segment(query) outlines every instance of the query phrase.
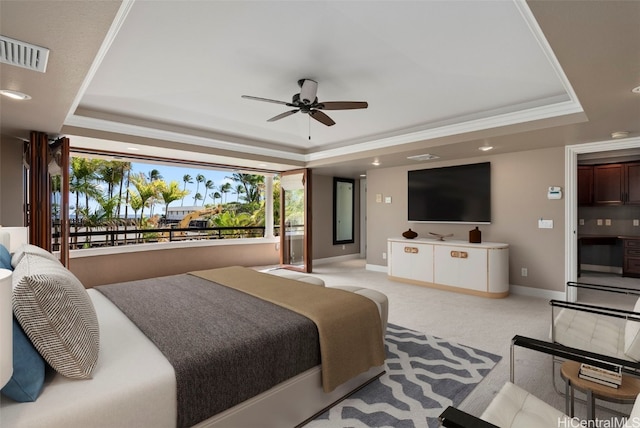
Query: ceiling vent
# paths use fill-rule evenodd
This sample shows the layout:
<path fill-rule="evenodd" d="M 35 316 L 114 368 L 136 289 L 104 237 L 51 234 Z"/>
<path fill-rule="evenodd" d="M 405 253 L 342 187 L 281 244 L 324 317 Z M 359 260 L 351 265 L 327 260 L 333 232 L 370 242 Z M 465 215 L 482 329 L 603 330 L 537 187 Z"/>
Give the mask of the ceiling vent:
<path fill-rule="evenodd" d="M 407 157 L 407 159 L 418 161 L 423 161 L 437 159 L 440 157 L 435 155 L 429 154 L 421 154 L 423 155 L 419 155 L 411 156 Z"/>
<path fill-rule="evenodd" d="M 0 35 L 0 62 L 44 73 L 46 69 L 49 53 L 49 49 L 41 47 Z"/>

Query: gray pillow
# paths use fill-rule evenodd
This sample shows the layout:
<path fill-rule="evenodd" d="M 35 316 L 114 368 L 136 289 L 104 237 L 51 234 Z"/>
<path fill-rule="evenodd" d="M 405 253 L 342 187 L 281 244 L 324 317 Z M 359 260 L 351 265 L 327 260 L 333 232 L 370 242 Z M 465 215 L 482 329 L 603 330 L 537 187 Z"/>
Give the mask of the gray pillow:
<path fill-rule="evenodd" d="M 15 316 L 34 346 L 46 361 L 57 371 L 64 376 L 77 379 L 90 378 L 99 354 L 99 327 L 94 307 L 84 287 L 78 279 L 58 262 L 36 254 L 25 252 L 15 268 L 13 276 L 13 307 Z"/>

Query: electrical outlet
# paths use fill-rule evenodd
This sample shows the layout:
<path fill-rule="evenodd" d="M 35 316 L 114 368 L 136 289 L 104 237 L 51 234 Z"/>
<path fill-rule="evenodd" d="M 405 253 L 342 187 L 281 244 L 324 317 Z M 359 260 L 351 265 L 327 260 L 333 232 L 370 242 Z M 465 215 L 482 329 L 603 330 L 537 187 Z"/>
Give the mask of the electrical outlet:
<path fill-rule="evenodd" d="M 640 226 L 640 219 L 633 219 L 633 226 Z"/>
<path fill-rule="evenodd" d="M 601 219 L 597 219 L 596 222 L 597 226 L 602 226 L 603 224 L 603 220 Z"/>
<path fill-rule="evenodd" d="M 346 248 L 346 246 L 344 245 L 342 245 L 342 250 L 345 250 Z"/>
<path fill-rule="evenodd" d="M 383 252 L 382 255 L 383 260 L 386 260 L 387 258 L 387 253 L 385 252 Z"/>
<path fill-rule="evenodd" d="M 522 268 L 521 269 L 521 276 L 523 277 L 527 277 L 528 275 L 528 269 L 524 267 Z"/>
<path fill-rule="evenodd" d="M 611 226 L 611 219 L 605 219 L 605 226 Z"/>
<path fill-rule="evenodd" d="M 584 226 L 585 224 L 585 220 L 583 219 L 579 219 L 579 224 L 580 226 Z"/>

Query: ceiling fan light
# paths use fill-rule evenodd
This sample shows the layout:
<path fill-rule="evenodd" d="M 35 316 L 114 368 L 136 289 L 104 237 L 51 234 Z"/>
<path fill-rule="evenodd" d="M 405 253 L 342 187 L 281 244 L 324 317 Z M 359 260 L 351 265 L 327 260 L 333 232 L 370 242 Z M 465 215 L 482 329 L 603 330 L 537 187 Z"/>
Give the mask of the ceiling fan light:
<path fill-rule="evenodd" d="M 301 79 L 302 81 L 300 95 L 300 100 L 305 104 L 309 104 L 313 103 L 316 99 L 317 90 L 318 84 L 316 81 L 308 79 Z"/>

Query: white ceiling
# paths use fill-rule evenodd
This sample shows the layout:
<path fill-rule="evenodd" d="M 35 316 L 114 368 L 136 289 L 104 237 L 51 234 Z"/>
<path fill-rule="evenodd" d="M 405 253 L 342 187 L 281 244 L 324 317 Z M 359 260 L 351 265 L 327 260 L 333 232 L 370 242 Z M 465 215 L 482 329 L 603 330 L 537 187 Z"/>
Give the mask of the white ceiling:
<path fill-rule="evenodd" d="M 443 160 L 478 155 L 477 146 L 488 143 L 502 152 L 607 139 L 610 132 L 624 130 L 639 135 L 640 99 L 629 91 L 640 84 L 640 58 L 639 2 L 596 2 L 566 1 L 526 3 L 520 0 L 398 1 L 182 1 L 73 2 L 62 0 L 55 9 L 43 2 L 0 2 L 3 35 L 51 48 L 48 74 L 65 76 L 66 62 L 86 59 L 73 70 L 83 70 L 74 92 L 64 91 L 71 100 L 60 128 L 30 128 L 47 132 L 72 135 L 72 146 L 129 153 L 129 147 L 138 148 L 136 153 L 260 169 L 281 170 L 307 165 L 333 174 L 354 175 L 366 172 L 375 158 L 387 166 L 408 163 L 406 156 L 434 151 Z M 299 91 L 298 78 L 317 79 L 319 101 L 368 101 L 369 109 L 326 112 L 337 124 L 329 128 L 301 113 L 271 123 L 265 120 L 291 108 L 240 98 L 243 94 L 286 101 Z M 53 13 L 68 26 L 59 46 L 56 40 L 19 25 L 23 14 L 51 20 Z M 611 68 L 601 62 L 614 53 L 622 36 L 630 58 L 622 58 Z M 2 87 L 22 84 L 16 67 L 3 65 Z M 3 135 L 21 133 L 20 127 L 12 124 L 11 107 L 6 117 L 3 99 Z M 600 104 L 608 95 L 612 103 L 607 114 Z M 625 113 L 604 120 L 603 116 L 619 110 Z M 64 64 L 56 61 L 56 55 L 69 57 Z M 609 93 L 613 86 L 626 93 Z"/>

